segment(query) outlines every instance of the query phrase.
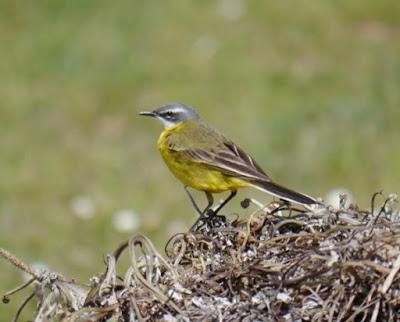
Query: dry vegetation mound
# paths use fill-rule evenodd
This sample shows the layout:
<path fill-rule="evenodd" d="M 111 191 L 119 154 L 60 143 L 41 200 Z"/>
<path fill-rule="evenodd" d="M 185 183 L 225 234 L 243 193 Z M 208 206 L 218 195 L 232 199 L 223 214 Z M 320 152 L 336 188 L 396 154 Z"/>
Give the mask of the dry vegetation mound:
<path fill-rule="evenodd" d="M 150 321 L 155 320 L 170 321 L 400 321 L 400 213 L 391 207 L 396 196 L 385 197 L 376 193 L 371 200 L 371 210 L 361 210 L 354 206 L 333 209 L 329 207 L 313 211 L 298 209 L 286 204 L 273 203 L 265 207 L 252 200 L 243 201 L 242 206 L 256 206 L 256 211 L 245 221 L 235 220 L 231 221 L 221 216 L 211 219 L 194 233 L 177 234 L 166 244 L 165 257 L 157 251 L 149 239 L 141 235 L 134 237 L 119 247 L 114 254 L 107 256 L 105 273 L 98 277 L 93 277 L 90 285 L 80 285 L 59 275 L 47 272 L 36 272 L 2 249 L 0 253 L 22 269 L 30 273 L 35 283 L 34 291 L 27 300 L 35 299 L 39 302 L 35 321 Z M 130 256 L 130 265 L 127 271 L 117 273 L 116 264 L 121 256 Z M 9 294 L 3 298 L 4 303 L 9 300 Z"/>

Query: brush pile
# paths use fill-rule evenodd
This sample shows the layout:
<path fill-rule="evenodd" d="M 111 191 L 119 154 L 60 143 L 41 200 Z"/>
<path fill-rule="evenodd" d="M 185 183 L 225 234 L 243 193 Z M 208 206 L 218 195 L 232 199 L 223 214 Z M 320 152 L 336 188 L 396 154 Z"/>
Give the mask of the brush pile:
<path fill-rule="evenodd" d="M 298 209 L 290 205 L 273 203 L 267 206 L 260 205 L 256 200 L 246 200 L 241 205 L 254 207 L 255 211 L 245 221 L 235 220 L 231 221 L 221 216 L 214 217 L 193 232 L 175 235 L 167 244 L 164 257 L 157 251 L 149 239 L 141 235 L 132 238 L 107 257 L 105 273 L 92 279 L 90 285 L 82 286 L 61 276 L 46 272 L 30 272 L 36 283 L 35 290 L 28 299 L 36 298 L 39 304 L 34 321 L 256 321 L 400 321 L 400 213 L 392 207 L 395 195 L 385 197 L 378 193 L 373 196 L 370 210 L 361 210 L 352 204 L 347 208 L 343 197 L 340 209 L 325 207 L 313 211 Z M 130 266 L 126 272 L 116 272 L 116 264 L 121 256 L 130 256 Z M 30 270 L 21 263 L 20 268 Z"/>

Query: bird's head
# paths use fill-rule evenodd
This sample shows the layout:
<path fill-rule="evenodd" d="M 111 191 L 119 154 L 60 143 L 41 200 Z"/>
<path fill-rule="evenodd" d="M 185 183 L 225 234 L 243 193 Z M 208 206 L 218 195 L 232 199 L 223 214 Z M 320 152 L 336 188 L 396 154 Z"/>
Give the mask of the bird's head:
<path fill-rule="evenodd" d="M 192 119 L 199 118 L 199 116 L 196 111 L 192 108 L 188 106 L 181 103 L 169 103 L 158 108 L 152 111 L 144 112 L 140 112 L 139 115 L 150 116 L 155 117 L 161 121 L 165 127 L 169 127 Z"/>

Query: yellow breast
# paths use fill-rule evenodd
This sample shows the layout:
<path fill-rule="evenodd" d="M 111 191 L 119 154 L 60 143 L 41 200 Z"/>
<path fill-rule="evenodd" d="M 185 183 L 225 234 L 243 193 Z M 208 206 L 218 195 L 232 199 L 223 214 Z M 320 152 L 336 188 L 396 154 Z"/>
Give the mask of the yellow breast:
<path fill-rule="evenodd" d="M 180 123 L 164 130 L 159 137 L 157 144 L 158 149 L 167 165 L 173 174 L 185 185 L 201 191 L 207 191 L 212 193 L 216 193 L 231 190 L 235 190 L 242 187 L 248 186 L 248 184 L 238 178 L 228 176 L 216 170 L 210 168 L 208 165 L 195 160 L 190 159 L 186 154 L 182 153 L 179 149 L 175 150 L 170 148 L 168 138 L 172 133 L 179 135 L 179 131 L 185 126 L 184 123 Z"/>

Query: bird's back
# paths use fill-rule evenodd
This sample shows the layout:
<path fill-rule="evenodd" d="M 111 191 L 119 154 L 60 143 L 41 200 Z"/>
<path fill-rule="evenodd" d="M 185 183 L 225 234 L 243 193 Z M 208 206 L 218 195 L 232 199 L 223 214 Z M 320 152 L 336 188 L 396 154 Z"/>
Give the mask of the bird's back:
<path fill-rule="evenodd" d="M 202 120 L 200 118 L 195 120 L 190 120 L 176 126 L 172 129 L 166 129 L 168 133 L 165 138 L 167 143 L 176 150 L 189 150 L 200 149 L 209 150 L 221 148 L 226 139 L 219 131 Z"/>

